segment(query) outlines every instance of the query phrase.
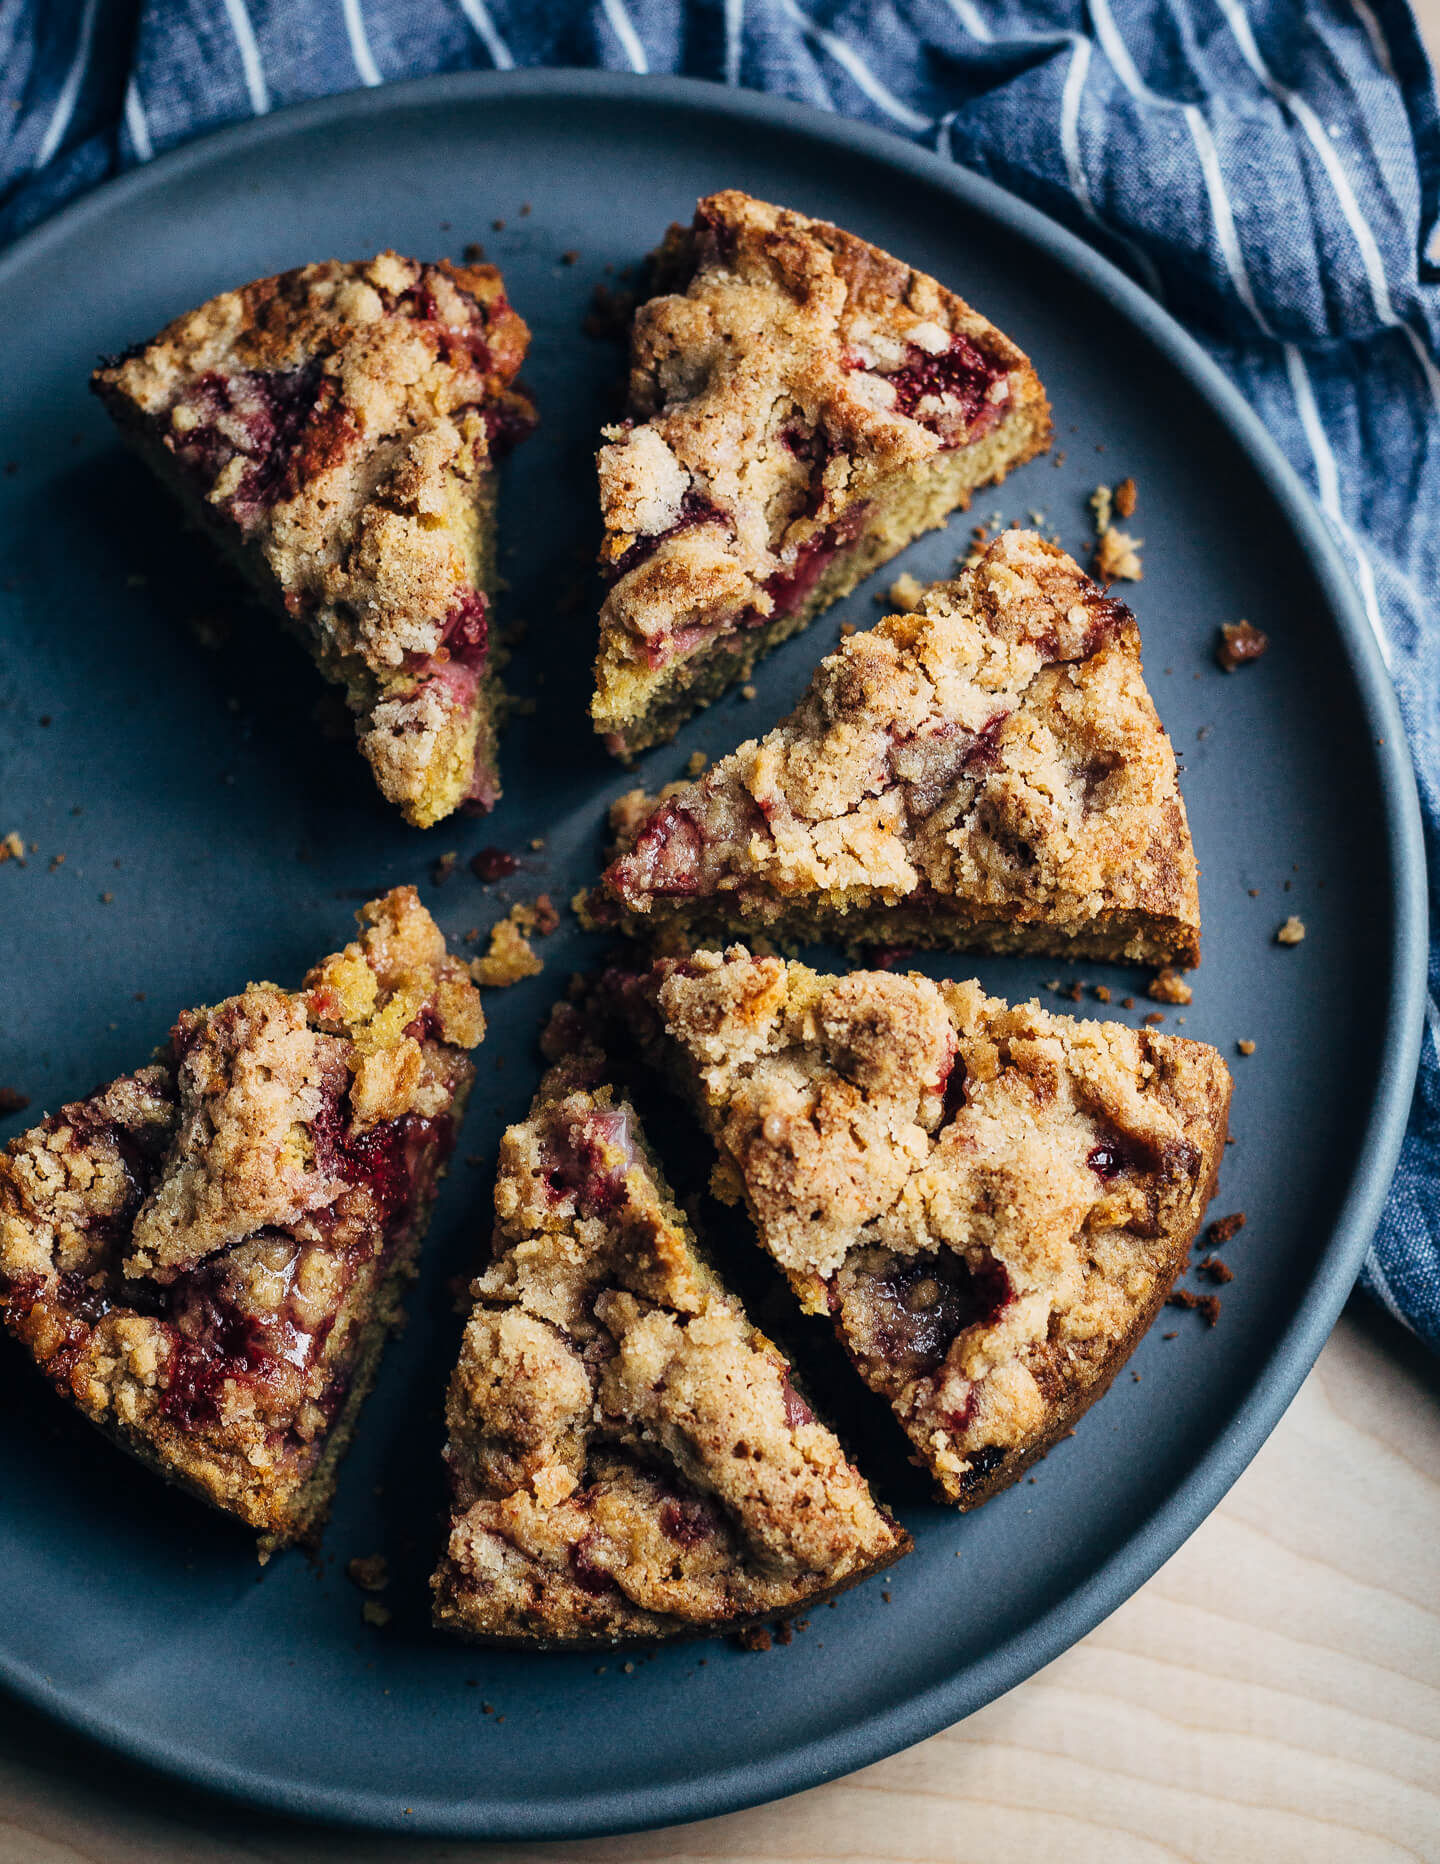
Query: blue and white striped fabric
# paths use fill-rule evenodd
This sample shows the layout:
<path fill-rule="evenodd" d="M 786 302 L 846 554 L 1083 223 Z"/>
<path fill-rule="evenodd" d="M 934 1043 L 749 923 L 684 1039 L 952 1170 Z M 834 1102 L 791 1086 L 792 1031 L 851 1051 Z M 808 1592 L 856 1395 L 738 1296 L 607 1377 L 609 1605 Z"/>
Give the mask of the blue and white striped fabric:
<path fill-rule="evenodd" d="M 12 0 L 0 8 L 0 241 L 12 237 L 94 183 L 214 126 L 315 96 L 441 70 L 578 64 L 695 76 L 770 91 L 886 126 L 995 179 L 1095 242 L 1178 315 L 1235 380 L 1311 489 L 1350 567 L 1399 692 L 1418 772 L 1431 861 L 1432 924 L 1440 929 L 1440 341 L 1440 271 L 1426 260 L 1440 205 L 1440 126 L 1430 68 L 1405 0 L 725 0 L 132 0 L 128 0 Z M 1428 1032 L 1406 1144 L 1384 1219 L 1366 1264 L 1364 1284 L 1393 1313 L 1440 1350 L 1440 939 L 1432 935 Z"/>

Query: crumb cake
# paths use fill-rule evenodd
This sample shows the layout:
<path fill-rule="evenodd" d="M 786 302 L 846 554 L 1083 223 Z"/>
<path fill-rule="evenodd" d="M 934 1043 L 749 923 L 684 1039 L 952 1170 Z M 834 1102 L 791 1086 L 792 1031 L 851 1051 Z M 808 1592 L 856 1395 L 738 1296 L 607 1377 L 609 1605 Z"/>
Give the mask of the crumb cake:
<path fill-rule="evenodd" d="M 604 1083 L 604 1058 L 576 1044 L 545 1079 L 529 1116 L 501 1139 L 493 1261 L 472 1285 L 474 1304 L 446 1408 L 453 1517 L 448 1546 L 434 1579 L 436 1623 L 483 1642 L 555 1647 L 731 1632 L 811 1605 L 897 1559 L 911 1544 L 793 1384 L 791 1367 L 702 1258 L 630 1106 Z"/>
<path fill-rule="evenodd" d="M 575 1025 L 628 1028 L 645 1054 L 694 1104 L 717 1146 L 716 1194 L 747 1208 L 763 1247 L 785 1273 L 806 1312 L 831 1314 L 839 1339 L 865 1382 L 886 1400 L 945 1498 L 967 1509 L 1012 1482 L 1108 1388 L 1184 1269 L 1223 1157 L 1231 1081 L 1222 1058 L 1206 1045 L 1144 1029 L 1064 1017 L 987 997 L 978 985 L 873 971 L 835 977 L 735 947 L 657 963 L 645 973 L 604 973 L 580 1004 L 560 1011 L 551 1041 L 572 1040 Z"/>
<path fill-rule="evenodd" d="M 610 585 L 601 614 L 592 720 L 612 750 L 626 756 L 660 740 L 907 543 L 1050 444 L 1050 408 L 1026 356 L 980 314 L 928 276 L 838 228 L 730 190 L 700 201 L 692 227 L 674 227 L 650 262 L 650 295 L 636 313 L 631 334 L 628 417 L 606 431 L 598 466 L 603 525 L 602 566 Z"/>
<path fill-rule="evenodd" d="M 314 967 L 297 993 L 262 982 L 217 1005 L 184 1013 L 151 1063 L 49 1117 L 0 1152 L 0 1315 L 52 1385 L 106 1434 L 160 1474 L 260 1531 L 262 1548 L 315 1538 L 327 1515 L 339 1465 L 400 1306 L 474 1073 L 468 1055 L 485 1031 L 477 990 L 408 886 L 365 906 L 362 937 Z"/>
<path fill-rule="evenodd" d="M 464 804 L 489 809 L 499 795 L 495 740 L 500 700 L 490 628 L 495 586 L 496 461 L 535 424 L 532 403 L 512 383 L 526 352 L 529 330 L 509 304 L 496 267 L 420 263 L 388 251 L 367 262 L 314 264 L 221 294 L 95 373 L 92 384 L 124 435 L 344 694 L 379 789 L 415 826 L 428 826 Z"/>
<path fill-rule="evenodd" d="M 676 951 L 735 935 L 798 942 L 1036 952 L 1188 967 L 1199 962 L 1198 874 L 1173 752 L 1143 680 L 1138 629 L 1129 608 L 1103 593 L 1064 552 L 1029 532 L 1003 532 L 961 576 L 924 591 L 914 609 L 846 639 L 820 665 L 799 707 L 763 739 L 747 741 L 697 781 L 673 785 L 657 799 L 632 791 L 611 812 L 618 845 L 599 885 L 576 904 L 592 927 L 616 926 Z"/>

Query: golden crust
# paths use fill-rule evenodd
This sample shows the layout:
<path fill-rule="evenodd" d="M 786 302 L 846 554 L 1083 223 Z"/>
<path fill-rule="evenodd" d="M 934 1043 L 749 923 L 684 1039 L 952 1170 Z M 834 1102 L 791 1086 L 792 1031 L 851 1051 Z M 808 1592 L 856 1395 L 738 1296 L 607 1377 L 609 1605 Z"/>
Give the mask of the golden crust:
<path fill-rule="evenodd" d="M 1104 951 L 1190 965 L 1199 961 L 1198 875 L 1173 753 L 1142 678 L 1138 629 L 1128 609 L 1104 596 L 1065 553 L 1029 532 L 1003 532 L 961 577 L 925 590 L 913 609 L 845 640 L 822 663 L 798 708 L 763 739 L 747 741 L 696 782 L 671 786 L 661 797 L 623 796 L 613 815 L 617 853 L 581 909 L 588 921 L 682 944 L 728 932 L 963 947 L 1026 933 L 1031 949 Z"/>
<path fill-rule="evenodd" d="M 631 345 L 630 420 L 608 431 L 598 459 L 606 563 L 618 575 L 601 613 L 595 721 L 630 749 L 647 740 L 640 714 L 656 700 L 663 666 L 710 650 L 740 619 L 751 633 L 780 616 L 795 592 L 781 586 L 817 547 L 857 546 L 863 574 L 987 483 L 1049 443 L 1048 406 L 1036 375 L 1021 351 L 953 292 L 841 230 L 731 190 L 700 202 L 692 229 L 674 229 L 655 266 L 657 292 L 636 313 Z M 917 358 L 933 366 L 959 343 L 983 390 L 973 406 L 962 392 L 900 395 L 895 385 Z M 977 470 L 956 475 L 945 456 L 974 447 Z M 825 601 L 845 593 L 843 578 L 827 586 Z M 934 476 L 937 496 L 915 496 Z"/>
<path fill-rule="evenodd" d="M 1224 1145 L 1231 1079 L 1221 1057 L 1203 1044 L 1109 1023 L 1083 1022 L 987 997 L 978 986 L 867 971 L 836 978 L 736 947 L 660 963 L 638 979 L 602 981 L 591 999 L 592 1014 L 626 1020 L 652 1058 L 689 1092 L 717 1144 L 716 1195 L 746 1205 L 761 1240 L 809 1311 L 833 1313 L 841 1340 L 869 1384 L 887 1397 L 945 1496 L 967 1507 L 1006 1483 L 1104 1389 L 1180 1270 L 1210 1198 Z"/>
<path fill-rule="evenodd" d="M 298 994 L 260 983 L 222 1004 L 184 1014 L 153 1064 L 45 1120 L 0 1154 L 0 1313 L 48 1379 L 96 1424 L 151 1467 L 279 1541 L 314 1535 L 328 1508 L 337 1462 L 391 1326 L 474 1071 L 464 1052 L 484 1034 L 477 994 L 410 887 L 367 905 L 364 936 L 314 969 Z M 360 1114 L 367 1069 L 386 1068 L 397 1097 Z"/>
<path fill-rule="evenodd" d="M 527 349 L 529 331 L 507 302 L 496 268 L 426 265 L 387 252 L 366 263 L 319 263 L 226 292 L 177 320 L 141 349 L 96 371 L 92 384 L 125 433 L 311 651 L 326 676 L 342 685 L 382 791 L 422 827 L 455 807 L 472 784 L 483 801 L 497 794 L 493 768 L 474 769 L 493 748 L 483 639 L 455 653 L 455 616 L 494 595 L 492 433 L 521 434 L 534 422 L 533 406 L 511 383 Z"/>
<path fill-rule="evenodd" d="M 435 1578 L 437 1623 L 471 1638 L 552 1645 L 705 1634 L 798 1609 L 899 1557 L 909 1540 L 877 1506 L 835 1438 L 794 1393 L 788 1363 L 704 1262 L 647 1149 L 634 1110 L 597 1080 L 604 1058 L 578 1050 L 546 1078 L 529 1117 L 502 1137 L 493 1264 L 472 1285 L 475 1302 L 447 1407 L 454 1516 L 447 1551 Z"/>

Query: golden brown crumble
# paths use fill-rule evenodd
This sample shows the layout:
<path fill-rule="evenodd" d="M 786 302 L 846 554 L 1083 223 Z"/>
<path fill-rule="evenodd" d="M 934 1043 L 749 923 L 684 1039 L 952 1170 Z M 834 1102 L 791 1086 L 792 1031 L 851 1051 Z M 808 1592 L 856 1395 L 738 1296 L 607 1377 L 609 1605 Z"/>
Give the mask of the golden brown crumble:
<path fill-rule="evenodd" d="M 491 929 L 489 947 L 484 955 L 471 961 L 470 973 L 475 983 L 483 987 L 506 988 L 541 973 L 544 963 L 526 937 L 520 921 L 527 913 L 527 908 L 517 906 Z"/>
<path fill-rule="evenodd" d="M 468 797 L 487 805 L 498 796 L 487 629 L 493 594 L 494 449 L 533 426 L 533 406 L 511 385 L 529 344 L 527 327 L 507 303 L 500 273 L 490 266 L 424 265 L 388 251 L 367 262 L 315 264 L 221 294 L 168 326 L 154 340 L 97 371 L 92 383 L 123 432 L 311 652 L 325 676 L 344 689 L 358 739 L 383 793 L 420 827 L 439 819 Z"/>
<path fill-rule="evenodd" d="M 1050 442 L 1049 407 L 1029 361 L 998 330 L 938 282 L 833 226 L 728 190 L 700 202 L 692 228 L 673 227 L 652 265 L 654 293 L 636 312 L 632 332 L 628 420 L 608 429 L 597 461 L 605 536 L 601 559 L 615 578 L 602 610 L 593 718 L 614 748 L 630 753 L 672 733 L 685 714 L 748 674 L 758 655 L 808 621 L 916 535 Z M 950 388 L 943 370 L 966 358 L 967 386 Z"/>
<path fill-rule="evenodd" d="M 139 1460 L 264 1532 L 267 1544 L 315 1537 L 328 1509 L 338 1465 L 398 1307 L 474 1071 L 465 1054 L 484 1034 L 477 994 L 411 887 L 398 889 L 362 909 L 363 936 L 313 969 L 297 994 L 259 983 L 221 1004 L 182 1015 L 152 1064 L 46 1119 L 0 1154 L 0 1304 L 5 1322 L 56 1388 Z"/>
<path fill-rule="evenodd" d="M 572 1042 L 576 1015 L 624 1024 L 655 1063 L 691 1097 L 716 1144 L 715 1195 L 746 1206 L 763 1246 L 786 1274 L 807 1312 L 833 1314 L 842 1341 L 867 1381 L 887 1398 L 946 1496 L 968 1507 L 1012 1479 L 1107 1387 L 1180 1272 L 1214 1186 L 1225 1134 L 1231 1079 L 1216 1051 L 1187 1039 L 1063 1017 L 986 997 L 979 987 L 873 971 L 834 977 L 734 948 L 660 962 L 638 978 L 608 972 L 575 1010 L 559 1012 L 546 1041 L 551 1053 Z"/>
<path fill-rule="evenodd" d="M 791 1610 L 857 1580 L 906 1551 L 908 1538 L 873 1501 L 864 1480 L 794 1388 L 788 1363 L 704 1262 L 647 1146 L 634 1109 L 602 1083 L 603 1057 L 577 1044 L 543 1082 L 530 1116 L 502 1137 L 492 1264 L 473 1283 L 474 1305 L 446 1407 L 454 1514 L 448 1549 L 435 1578 L 437 1623 L 473 1639 L 555 1645 L 696 1634 Z"/>
<path fill-rule="evenodd" d="M 974 569 L 926 591 L 917 609 L 847 638 L 822 662 L 800 707 L 763 739 L 747 741 L 695 783 L 673 785 L 654 798 L 630 791 L 612 809 L 616 856 L 581 906 L 588 923 L 667 939 L 671 949 L 733 931 L 870 943 L 1045 950 L 1193 966 L 1199 957 L 1197 872 L 1172 749 L 1143 682 L 1134 616 L 1102 593 L 1061 550 L 1019 530 L 997 536 Z"/>

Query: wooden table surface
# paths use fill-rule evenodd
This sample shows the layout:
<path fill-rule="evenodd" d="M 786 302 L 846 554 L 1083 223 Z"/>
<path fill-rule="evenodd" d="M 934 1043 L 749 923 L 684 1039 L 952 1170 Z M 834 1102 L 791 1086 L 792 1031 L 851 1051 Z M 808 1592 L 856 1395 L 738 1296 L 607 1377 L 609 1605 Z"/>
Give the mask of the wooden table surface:
<path fill-rule="evenodd" d="M 1220 1507 L 1140 1592 L 1072 1650 L 996 1703 L 916 1748 L 847 1778 L 770 1806 L 652 1835 L 518 1848 L 355 1837 L 252 1816 L 131 1773 L 0 1698 L 0 1864 L 463 1864 L 467 1860 L 554 1860 L 577 1864 L 1026 1864 L 1063 1856 L 1066 1864 L 1252 1864 L 1364 1864 L 1440 1857 L 1440 1364 L 1359 1298 L 1352 1302 L 1284 1420 Z M 1440 0 L 1416 0 L 1432 60 L 1440 49 Z"/>

